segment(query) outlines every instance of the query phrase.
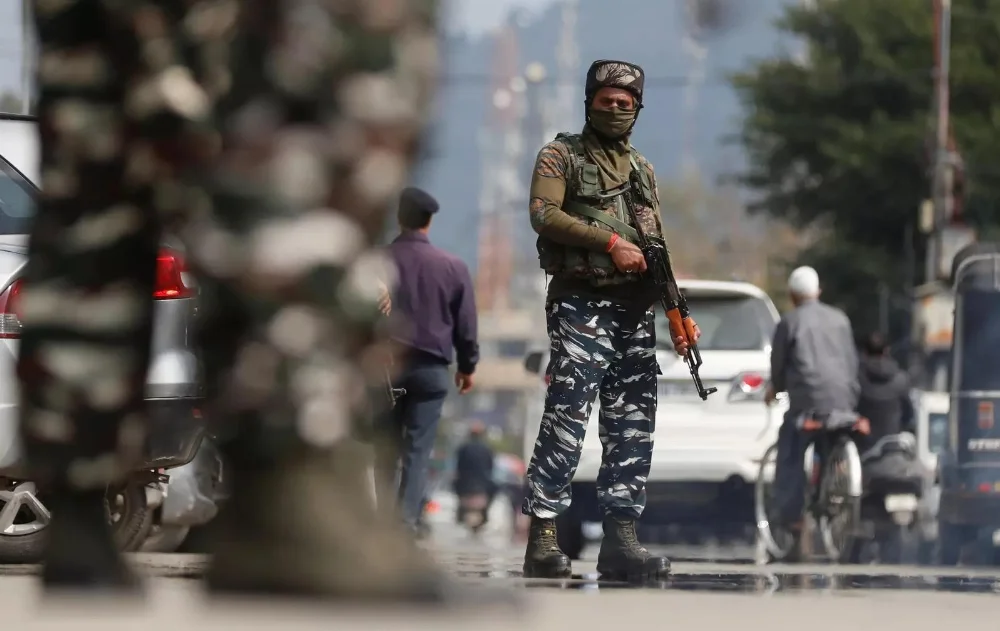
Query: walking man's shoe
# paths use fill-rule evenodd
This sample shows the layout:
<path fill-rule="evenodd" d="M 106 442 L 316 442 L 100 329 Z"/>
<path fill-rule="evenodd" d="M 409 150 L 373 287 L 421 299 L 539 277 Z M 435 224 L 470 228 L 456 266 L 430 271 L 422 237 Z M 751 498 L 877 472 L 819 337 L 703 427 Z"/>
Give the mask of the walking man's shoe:
<path fill-rule="evenodd" d="M 603 526 L 604 535 L 599 554 L 597 568 L 601 580 L 640 582 L 666 580 L 670 572 L 670 561 L 665 557 L 653 555 L 639 543 L 636 533 L 636 525 L 634 520 L 606 517 Z"/>
<path fill-rule="evenodd" d="M 523 574 L 525 578 L 567 578 L 571 576 L 571 562 L 568 556 L 562 552 L 558 544 L 555 520 L 532 517 L 523 567 Z"/>

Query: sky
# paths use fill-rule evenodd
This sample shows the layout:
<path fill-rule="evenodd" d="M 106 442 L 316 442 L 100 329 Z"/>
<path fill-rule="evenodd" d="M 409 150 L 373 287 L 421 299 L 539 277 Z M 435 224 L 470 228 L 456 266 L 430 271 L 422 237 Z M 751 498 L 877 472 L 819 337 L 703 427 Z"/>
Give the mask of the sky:
<path fill-rule="evenodd" d="M 21 74 L 21 34 L 20 30 L 21 20 L 20 2 L 13 0 L 0 0 L 0 91 L 13 90 L 20 92 Z"/>
<path fill-rule="evenodd" d="M 471 36 L 480 36 L 501 25 L 504 19 L 512 10 L 519 9 L 528 10 L 533 14 L 543 12 L 558 0 L 447 0 L 445 7 L 445 27 L 449 32 L 456 33 L 462 32 Z"/>
<path fill-rule="evenodd" d="M 509 12 L 516 9 L 525 9 L 533 13 L 540 13 L 558 0 L 446 0 L 443 24 L 447 31 L 455 34 L 462 33 L 474 37 L 483 35 L 500 25 Z M 16 0 L 0 0 L 0 91 L 12 90 L 19 93 L 21 89 L 22 39 L 20 30 L 21 18 L 21 3 Z"/>

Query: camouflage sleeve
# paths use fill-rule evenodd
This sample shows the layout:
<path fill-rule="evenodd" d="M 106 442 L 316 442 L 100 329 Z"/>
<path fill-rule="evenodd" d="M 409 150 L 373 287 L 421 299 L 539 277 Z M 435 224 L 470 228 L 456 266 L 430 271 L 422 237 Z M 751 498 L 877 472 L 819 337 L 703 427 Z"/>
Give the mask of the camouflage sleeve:
<path fill-rule="evenodd" d="M 662 220 L 662 210 L 660 205 L 660 201 L 657 181 L 653 165 L 643 156 L 640 155 L 637 161 L 640 166 L 648 171 L 651 184 L 654 201 L 654 215 L 658 231 L 662 237 L 666 240 L 666 236 L 664 232 Z"/>
<path fill-rule="evenodd" d="M 569 149 L 563 142 L 553 141 L 544 146 L 539 152 L 531 179 L 529 208 L 532 228 L 540 235 L 561 244 L 576 247 L 580 247 L 595 251 L 604 251 L 612 234 L 609 230 L 591 225 L 567 213 L 562 209 L 567 179 L 567 173 L 571 163 Z"/>

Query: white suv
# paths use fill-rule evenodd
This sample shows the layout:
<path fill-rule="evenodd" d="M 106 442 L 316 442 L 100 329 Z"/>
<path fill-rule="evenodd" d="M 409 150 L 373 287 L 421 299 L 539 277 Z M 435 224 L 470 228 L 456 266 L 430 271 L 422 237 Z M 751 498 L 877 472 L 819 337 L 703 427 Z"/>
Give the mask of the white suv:
<path fill-rule="evenodd" d="M 762 403 L 769 376 L 771 337 L 780 315 L 766 293 L 750 283 L 683 279 L 679 285 L 702 332 L 699 346 L 705 363 L 700 372 L 706 386 L 719 389 L 704 402 L 697 395 L 686 364 L 673 352 L 666 320 L 658 306 L 657 328 L 658 358 L 663 374 L 659 377 L 654 453 L 647 485 L 647 506 L 641 522 L 679 525 L 692 543 L 713 532 L 721 537 L 742 537 L 753 531 L 753 489 L 762 455 L 775 440 L 787 404 L 783 401 L 769 409 Z M 559 526 L 565 553 L 576 556 L 583 544 L 582 523 L 601 521 L 596 501 L 596 481 L 603 451 L 598 437 L 598 406 L 595 402 L 573 486 L 573 502 Z M 525 457 L 529 459 L 537 436 L 544 402 L 544 385 L 542 381 L 527 420 L 524 443 Z M 526 368 L 543 376 L 549 352 L 536 350 L 525 359 Z"/>

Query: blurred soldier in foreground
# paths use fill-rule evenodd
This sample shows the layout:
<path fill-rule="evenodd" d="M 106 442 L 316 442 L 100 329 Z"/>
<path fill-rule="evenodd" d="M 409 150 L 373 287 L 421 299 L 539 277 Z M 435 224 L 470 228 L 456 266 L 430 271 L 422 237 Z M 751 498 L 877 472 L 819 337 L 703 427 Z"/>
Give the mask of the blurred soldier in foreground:
<path fill-rule="evenodd" d="M 551 350 L 548 391 L 538 439 L 527 471 L 528 493 L 522 512 L 533 517 L 523 566 L 526 576 L 569 576 L 570 561 L 557 544 L 555 518 L 570 505 L 570 482 L 576 470 L 593 403 L 600 394 L 600 435 L 604 450 L 597 497 L 605 515 L 598 570 L 604 577 L 626 579 L 664 579 L 670 570 L 667 558 L 651 555 L 637 540 L 635 527 L 645 505 L 645 485 L 650 466 L 657 399 L 654 314 L 651 306 L 659 298 L 655 285 L 640 274 L 647 268 L 643 253 L 635 243 L 638 229 L 651 237 L 663 236 L 658 196 L 652 165 L 630 145 L 630 135 L 642 105 L 644 72 L 631 63 L 601 60 L 593 63 L 586 76 L 586 124 L 581 134 L 561 134 L 539 151 L 531 183 L 530 221 L 537 234 L 540 265 L 551 276 L 546 307 Z M 684 337 L 673 341 L 678 354 L 687 351 Z M 633 225 L 627 205 L 631 204 L 640 225 Z"/>
<path fill-rule="evenodd" d="M 392 336 L 400 348 L 400 371 L 393 383 L 407 391 L 396 403 L 386 428 L 388 435 L 380 450 L 377 470 L 379 491 L 385 494 L 391 489 L 398 498 L 401 515 L 406 527 L 416 534 L 419 529 L 427 490 L 429 466 L 444 402 L 450 387 L 450 365 L 455 358 L 458 367 L 453 381 L 460 394 L 467 394 L 473 388 L 473 377 L 479 357 L 475 300 L 470 272 L 461 260 L 429 242 L 429 232 L 433 217 L 439 210 L 439 203 L 425 191 L 408 186 L 401 195 L 397 214 L 401 233 L 388 247 L 398 280 L 395 295 L 395 313 L 400 321 Z M 398 467 L 398 485 L 394 484 Z"/>
<path fill-rule="evenodd" d="M 104 510 L 104 489 L 133 468 L 141 446 L 154 262 L 163 227 L 176 228 L 186 241 L 189 262 L 199 277 L 209 406 L 205 414 L 226 429 L 235 489 L 218 520 L 218 543 L 208 582 L 216 590 L 373 597 L 437 597 L 436 574 L 405 537 L 375 519 L 367 494 L 365 460 L 348 438 L 365 404 L 366 385 L 384 376 L 374 349 L 373 323 L 379 316 L 378 271 L 367 249 L 382 228 L 384 209 L 405 182 L 425 120 L 436 62 L 432 1 L 395 2 L 292 0 L 73 0 L 35 3 L 41 50 L 39 69 L 43 194 L 31 242 L 22 300 L 24 326 L 19 368 L 22 385 L 22 425 L 31 477 L 48 489 L 53 514 L 43 577 L 47 587 L 126 589 L 136 584 L 113 545 Z"/>
<path fill-rule="evenodd" d="M 806 442 L 796 424 L 802 414 L 810 412 L 824 414 L 840 410 L 855 410 L 859 397 L 858 358 L 850 322 L 844 311 L 818 301 L 821 291 L 817 272 L 812 267 L 798 267 L 789 276 L 788 287 L 794 309 L 783 315 L 774 333 L 771 355 L 771 380 L 765 399 L 768 405 L 773 404 L 778 393 L 788 392 L 789 406 L 779 432 L 775 476 L 773 488 L 777 513 L 782 526 L 795 534 L 801 531 L 805 480 L 803 469 Z"/>

